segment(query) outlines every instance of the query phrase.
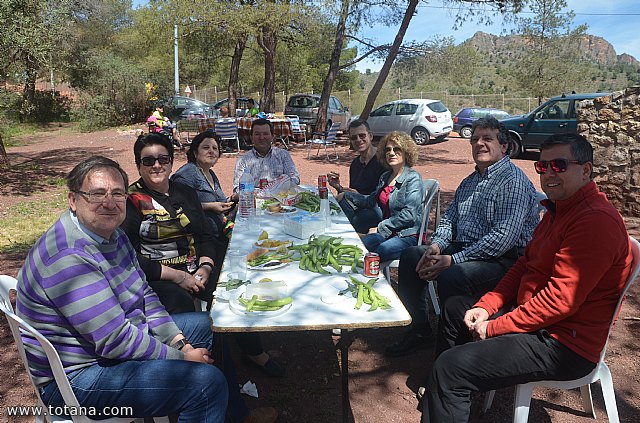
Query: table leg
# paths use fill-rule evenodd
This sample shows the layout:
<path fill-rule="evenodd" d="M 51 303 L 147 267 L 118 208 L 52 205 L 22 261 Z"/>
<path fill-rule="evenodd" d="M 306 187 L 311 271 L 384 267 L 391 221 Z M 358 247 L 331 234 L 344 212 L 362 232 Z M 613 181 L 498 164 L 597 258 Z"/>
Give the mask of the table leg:
<path fill-rule="evenodd" d="M 215 332 L 213 341 L 214 345 L 213 352 L 213 357 L 215 365 L 222 371 L 225 365 L 224 354 L 223 352 L 225 347 L 224 342 L 225 344 L 225 334 L 222 332 Z"/>
<path fill-rule="evenodd" d="M 348 351 L 352 341 L 349 330 L 347 329 L 340 329 L 340 338 L 335 346 L 340 350 L 341 356 L 341 371 L 342 393 L 342 417 L 343 423 L 349 423 L 351 414 L 350 406 L 349 389 L 348 355 Z"/>

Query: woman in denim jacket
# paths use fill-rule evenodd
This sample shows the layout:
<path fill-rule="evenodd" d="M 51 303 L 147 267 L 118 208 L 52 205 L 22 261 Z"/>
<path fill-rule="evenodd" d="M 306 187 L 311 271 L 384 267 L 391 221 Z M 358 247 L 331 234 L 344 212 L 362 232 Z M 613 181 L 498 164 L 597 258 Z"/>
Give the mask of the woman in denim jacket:
<path fill-rule="evenodd" d="M 417 238 L 422 218 L 423 208 L 424 190 L 421 176 L 417 171 L 411 168 L 416 162 L 418 157 L 418 151 L 414 141 L 408 134 L 396 130 L 383 138 L 378 146 L 377 154 L 379 162 L 385 167 L 392 170 L 382 173 L 375 191 L 366 196 L 355 192 L 345 192 L 335 196 L 338 201 L 342 200 L 343 196 L 358 208 L 374 208 L 379 206 L 382 211 L 383 219 L 376 227 L 370 229 L 368 233 L 362 240 L 367 250 L 379 253 L 381 262 L 399 259 L 401 252 L 407 247 L 417 245 Z"/>

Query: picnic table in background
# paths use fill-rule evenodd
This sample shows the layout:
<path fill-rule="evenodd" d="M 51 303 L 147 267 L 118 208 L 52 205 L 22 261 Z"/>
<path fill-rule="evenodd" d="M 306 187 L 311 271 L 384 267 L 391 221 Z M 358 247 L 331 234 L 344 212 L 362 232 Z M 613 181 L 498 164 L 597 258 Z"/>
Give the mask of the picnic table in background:
<path fill-rule="evenodd" d="M 183 131 L 187 133 L 187 140 L 189 140 L 192 133 L 195 134 L 202 132 L 208 129 L 213 129 L 215 132 L 215 123 L 220 118 L 199 118 L 197 119 L 184 119 L 177 122 L 177 130 L 182 138 Z M 274 137 L 282 141 L 287 146 L 286 139 L 295 137 L 292 127 L 290 119 L 273 118 L 275 119 L 269 119 L 273 126 L 274 133 Z M 236 118 L 239 136 L 245 139 L 245 141 L 250 142 L 250 133 L 254 118 L 246 117 Z"/>

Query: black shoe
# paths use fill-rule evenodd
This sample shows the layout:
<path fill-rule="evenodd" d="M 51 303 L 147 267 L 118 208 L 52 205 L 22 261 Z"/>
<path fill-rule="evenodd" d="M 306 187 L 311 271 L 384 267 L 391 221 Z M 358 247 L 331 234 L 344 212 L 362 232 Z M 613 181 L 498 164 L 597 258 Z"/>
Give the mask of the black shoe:
<path fill-rule="evenodd" d="M 285 368 L 281 365 L 275 360 L 271 356 L 263 366 L 256 363 L 247 356 L 246 361 L 252 365 L 259 368 L 267 375 L 272 377 L 276 377 L 280 378 L 285 376 L 286 372 Z"/>
<path fill-rule="evenodd" d="M 424 336 L 411 331 L 406 333 L 401 341 L 395 343 L 386 348 L 384 352 L 385 356 L 390 357 L 398 357 L 411 354 L 418 350 L 426 349 L 435 345 L 435 336 L 432 335 L 428 336 Z"/>

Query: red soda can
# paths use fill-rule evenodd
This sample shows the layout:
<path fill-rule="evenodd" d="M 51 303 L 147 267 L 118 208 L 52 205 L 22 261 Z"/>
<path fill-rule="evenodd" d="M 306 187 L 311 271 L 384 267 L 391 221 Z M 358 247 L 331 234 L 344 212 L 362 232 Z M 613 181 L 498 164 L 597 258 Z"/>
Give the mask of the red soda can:
<path fill-rule="evenodd" d="M 319 187 L 319 198 L 322 199 L 328 199 L 328 188 L 326 187 Z"/>
<path fill-rule="evenodd" d="M 323 175 L 319 175 L 318 178 L 318 189 L 323 188 L 327 188 L 327 175 L 325 174 Z"/>
<path fill-rule="evenodd" d="M 379 254 L 372 252 L 368 252 L 364 257 L 364 276 L 369 277 L 377 277 L 379 274 L 380 261 Z"/>
<path fill-rule="evenodd" d="M 259 187 L 260 189 L 264 189 L 268 184 L 268 180 L 265 178 L 261 178 L 259 181 Z"/>

